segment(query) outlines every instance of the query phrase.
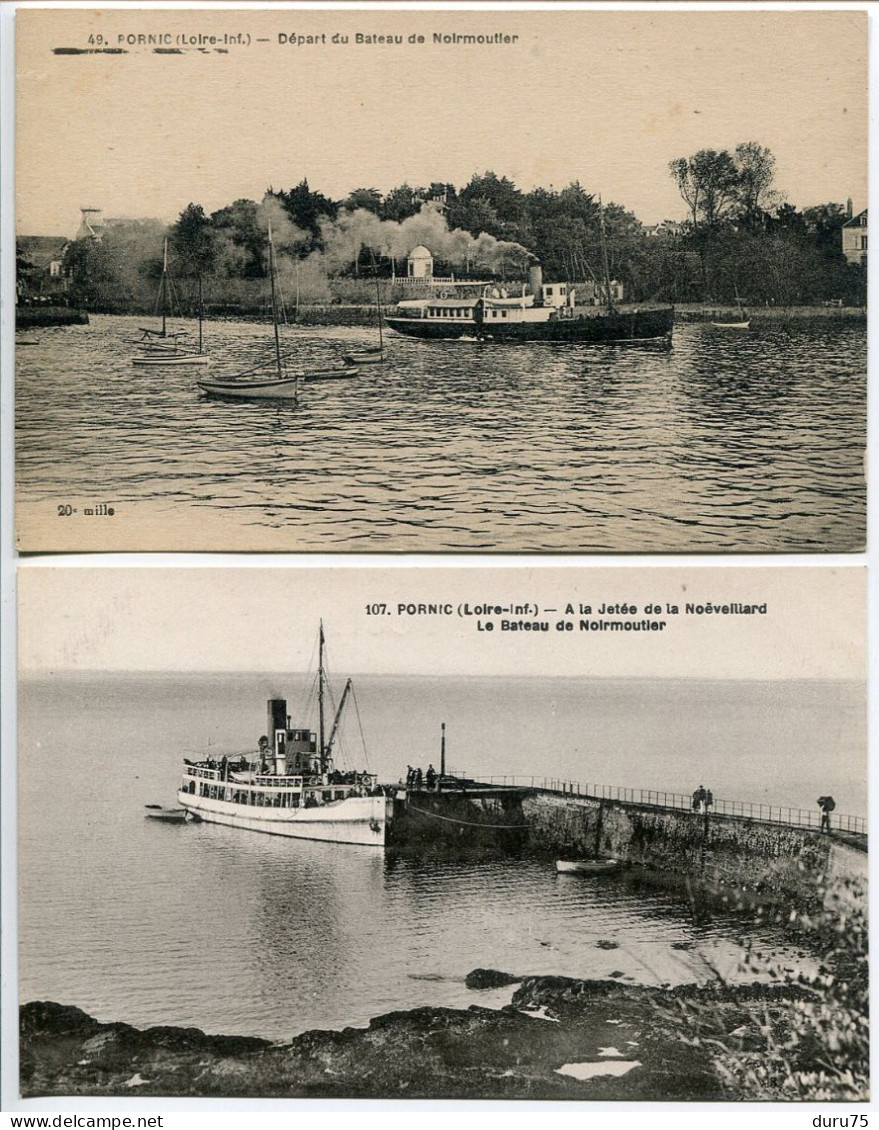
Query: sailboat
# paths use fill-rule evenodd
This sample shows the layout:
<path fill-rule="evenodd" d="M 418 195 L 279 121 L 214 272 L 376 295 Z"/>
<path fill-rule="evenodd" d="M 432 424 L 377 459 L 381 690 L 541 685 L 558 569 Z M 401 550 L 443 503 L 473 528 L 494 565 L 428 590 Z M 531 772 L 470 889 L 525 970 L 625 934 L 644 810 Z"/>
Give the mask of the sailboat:
<path fill-rule="evenodd" d="M 269 400 L 298 400 L 300 383 L 351 378 L 359 372 L 356 366 L 349 365 L 344 368 L 331 368 L 287 373 L 280 345 L 277 286 L 277 269 L 271 225 L 269 221 L 268 230 L 268 250 L 271 306 L 274 337 L 274 372 L 268 375 L 264 373 L 265 365 L 260 365 L 231 376 L 198 380 L 197 385 L 207 395 L 224 399 Z"/>
<path fill-rule="evenodd" d="M 203 317 L 202 280 L 200 272 L 198 278 L 198 334 L 197 349 L 194 350 L 176 339 L 184 334 L 172 335 L 175 339 L 172 343 L 164 343 L 151 339 L 144 339 L 142 343 L 148 351 L 132 358 L 133 365 L 140 367 L 160 367 L 198 365 L 210 364 L 210 357 L 204 352 L 203 335 Z M 162 290 L 162 331 L 155 337 L 167 337 L 166 326 L 167 266 L 167 238 L 165 241 Z M 145 335 L 150 331 L 144 330 Z"/>
<path fill-rule="evenodd" d="M 175 349 L 180 339 L 189 335 L 186 330 L 173 331 L 168 329 L 167 321 L 169 306 L 169 295 L 173 287 L 170 277 L 168 265 L 168 240 L 166 236 L 163 243 L 163 264 L 155 310 L 161 314 L 161 328 L 140 327 L 141 338 L 127 339 L 128 343 L 155 350 L 168 349 Z"/>
<path fill-rule="evenodd" d="M 185 813 L 205 821 L 284 837 L 383 847 L 393 811 L 393 797 L 378 784 L 377 776 L 367 770 L 344 772 L 334 769 L 333 755 L 345 706 L 353 692 L 352 680 L 348 679 L 329 729 L 325 706 L 330 693 L 326 670 L 324 630 L 321 622 L 319 632 L 319 657 L 317 682 L 318 732 L 291 721 L 285 699 L 272 698 L 267 701 L 267 728 L 253 752 L 231 759 L 184 760 L 182 779 L 176 802 Z"/>
<path fill-rule="evenodd" d="M 740 317 L 739 322 L 711 322 L 715 328 L 734 329 L 744 330 L 749 328 L 750 324 L 750 320 L 743 306 L 736 286 L 734 286 L 735 295 Z"/>
<path fill-rule="evenodd" d="M 381 364 L 385 359 L 383 342 L 382 307 L 380 285 L 377 268 L 374 263 L 375 271 L 376 292 L 377 302 L 377 316 L 379 340 L 378 346 L 368 347 L 343 354 L 343 359 L 350 365 L 366 365 Z"/>

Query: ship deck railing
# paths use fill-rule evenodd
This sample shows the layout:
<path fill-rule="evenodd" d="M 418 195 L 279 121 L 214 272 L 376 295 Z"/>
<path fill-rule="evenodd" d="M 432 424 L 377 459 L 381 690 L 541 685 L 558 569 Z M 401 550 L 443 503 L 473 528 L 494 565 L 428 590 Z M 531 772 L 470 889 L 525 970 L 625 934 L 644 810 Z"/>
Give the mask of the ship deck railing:
<path fill-rule="evenodd" d="M 184 766 L 184 775 L 196 778 L 200 778 L 217 781 L 220 780 L 221 774 L 220 769 L 210 769 L 204 766 L 193 764 L 189 764 Z"/>
<path fill-rule="evenodd" d="M 280 775 L 258 774 L 253 777 L 252 784 L 255 786 L 265 786 L 279 788 L 302 788 L 304 783 L 304 778 L 300 775 Z M 235 778 L 233 773 L 232 779 L 235 783 L 250 784 L 251 782 L 243 781 Z M 319 783 L 313 787 L 321 787 Z"/>
<path fill-rule="evenodd" d="M 487 786 L 497 788 L 526 789 L 586 800 L 611 800 L 636 805 L 691 812 L 695 815 L 703 815 L 703 809 L 695 810 L 693 796 L 662 790 L 640 789 L 622 786 L 593 784 L 558 778 L 517 775 L 474 776 L 456 772 L 455 777 L 474 782 L 477 788 Z M 790 806 L 731 800 L 719 798 L 713 800 L 709 810 L 712 815 L 720 815 L 816 830 L 820 830 L 822 817 L 821 809 L 809 810 Z M 867 836 L 867 818 L 860 816 L 841 813 L 834 810 L 829 816 L 832 830 Z M 451 774 L 447 774 L 443 783 L 451 779 Z"/>

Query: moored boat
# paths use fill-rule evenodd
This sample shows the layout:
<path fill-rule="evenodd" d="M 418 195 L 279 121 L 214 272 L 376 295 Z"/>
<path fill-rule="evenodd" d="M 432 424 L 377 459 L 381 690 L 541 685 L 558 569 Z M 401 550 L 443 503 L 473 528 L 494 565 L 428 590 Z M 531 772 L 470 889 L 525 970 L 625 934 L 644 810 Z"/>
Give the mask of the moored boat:
<path fill-rule="evenodd" d="M 350 366 L 358 366 L 380 364 L 385 360 L 384 352 L 382 347 L 377 347 L 358 350 L 349 352 L 342 355 L 345 362 Z"/>
<path fill-rule="evenodd" d="M 209 396 L 225 399 L 246 400 L 283 400 L 298 401 L 300 384 L 321 381 L 348 379 L 357 375 L 359 371 L 356 365 L 339 366 L 301 371 L 288 371 L 281 350 L 279 331 L 278 302 L 276 278 L 277 270 L 271 222 L 268 223 L 268 243 L 269 273 L 274 344 L 273 375 L 269 375 L 264 364 L 230 376 L 203 379 L 196 382 L 199 389 Z"/>
<path fill-rule="evenodd" d="M 329 693 L 325 665 L 325 642 L 322 624 L 319 633 L 319 664 L 317 682 L 318 732 L 291 723 L 284 699 L 270 698 L 267 704 L 268 729 L 252 753 L 231 759 L 184 760 L 182 782 L 177 794 L 178 805 L 206 821 L 285 837 L 384 847 L 387 826 L 393 812 L 393 800 L 369 770 L 343 772 L 335 768 L 333 754 L 345 706 L 353 688 L 349 678 L 328 732 L 324 706 Z"/>
<path fill-rule="evenodd" d="M 354 350 L 343 354 L 344 361 L 350 365 L 372 365 L 383 364 L 385 357 L 382 318 L 382 302 L 380 284 L 376 264 L 373 260 L 373 266 L 375 273 L 377 308 L 377 322 L 379 341 L 378 346 L 369 346 Z"/>
<path fill-rule="evenodd" d="M 556 869 L 558 873 L 603 874 L 613 872 L 620 869 L 622 865 L 620 861 L 613 859 L 593 859 L 563 860 L 556 860 Z"/>
<path fill-rule="evenodd" d="M 298 399 L 299 384 L 315 382 L 348 379 L 357 376 L 359 371 L 357 365 L 348 365 L 343 368 L 339 367 L 317 370 L 305 371 L 280 377 L 246 378 L 206 378 L 196 382 L 199 388 L 208 395 L 221 398 L 238 399 Z"/>
<path fill-rule="evenodd" d="M 206 354 L 190 352 L 182 349 L 180 350 L 171 350 L 138 355 L 132 358 L 132 364 L 137 367 L 175 367 L 197 365 L 206 365 L 210 363 L 210 359 Z"/>
<path fill-rule="evenodd" d="M 747 330 L 750 326 L 750 319 L 741 301 L 737 286 L 734 289 L 739 315 L 739 320 L 734 322 L 711 322 L 714 328 L 743 330 Z"/>
<path fill-rule="evenodd" d="M 141 336 L 137 338 L 128 338 L 122 339 L 127 343 L 157 352 L 162 351 L 174 351 L 186 347 L 185 342 L 189 335 L 188 330 L 170 331 L 164 331 L 147 327 L 140 327 Z"/>
<path fill-rule="evenodd" d="M 159 297 L 162 319 L 161 329 L 157 330 L 141 327 L 142 338 L 136 343 L 145 351 L 132 357 L 133 365 L 139 367 L 174 367 L 210 364 L 210 357 L 204 352 L 203 335 L 202 278 L 198 276 L 198 338 L 196 348 L 186 343 L 187 331 L 170 331 L 167 327 L 168 293 L 171 286 L 168 268 L 168 243 L 167 238 L 164 242 L 163 269 Z"/>
<path fill-rule="evenodd" d="M 147 818 L 169 823 L 184 823 L 187 819 L 188 814 L 186 808 L 170 808 L 158 805 L 149 804 L 145 806 L 148 810 L 145 814 Z"/>

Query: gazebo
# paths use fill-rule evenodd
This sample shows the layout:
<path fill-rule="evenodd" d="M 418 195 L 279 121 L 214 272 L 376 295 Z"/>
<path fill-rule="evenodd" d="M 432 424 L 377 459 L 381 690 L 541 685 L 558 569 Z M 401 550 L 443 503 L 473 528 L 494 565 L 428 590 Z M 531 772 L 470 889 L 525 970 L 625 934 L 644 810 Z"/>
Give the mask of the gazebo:
<path fill-rule="evenodd" d="M 409 278 L 419 278 L 428 279 L 433 276 L 433 257 L 430 251 L 423 245 L 417 245 L 410 253 L 407 259 L 407 274 Z"/>

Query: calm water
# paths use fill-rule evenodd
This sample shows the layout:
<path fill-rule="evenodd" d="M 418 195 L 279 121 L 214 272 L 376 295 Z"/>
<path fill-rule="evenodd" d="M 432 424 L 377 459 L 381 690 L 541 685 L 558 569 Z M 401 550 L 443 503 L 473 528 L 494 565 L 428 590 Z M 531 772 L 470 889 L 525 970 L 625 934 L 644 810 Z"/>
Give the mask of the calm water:
<path fill-rule="evenodd" d="M 462 978 L 477 965 L 527 973 L 604 977 L 618 970 L 636 983 L 686 982 L 706 977 L 705 957 L 735 976 L 739 925 L 731 918 L 696 927 L 677 896 L 636 887 L 628 877 L 558 877 L 547 862 L 445 863 L 394 860 L 370 849 L 289 841 L 210 825 L 164 826 L 144 818 L 144 803 L 173 803 L 181 755 L 208 747 L 214 752 L 250 748 L 264 728 L 264 699 L 288 684 L 276 675 L 25 679 L 20 693 L 20 959 L 22 1000 L 51 999 L 80 1006 L 103 1020 L 197 1025 L 205 1030 L 283 1038 L 308 1028 L 360 1024 L 385 1011 L 425 1004 L 457 1006 L 506 1001 L 510 994 L 467 991 Z M 385 779 L 397 779 L 407 764 L 436 760 L 439 720 L 448 720 L 450 762 L 476 772 L 552 773 L 611 783 L 689 791 L 701 780 L 723 797 L 812 805 L 821 791 L 833 791 L 841 811 L 863 813 L 865 805 L 864 687 L 854 685 L 575 680 L 481 680 L 372 677 L 357 682 L 370 763 Z M 291 686 L 287 697 L 293 711 L 300 695 Z M 618 942 L 616 950 L 598 948 L 600 939 Z"/>
<path fill-rule="evenodd" d="M 670 352 L 652 347 L 503 346 L 468 342 L 423 343 L 388 334 L 391 360 L 354 380 L 308 387 L 299 406 L 214 402 L 196 393 L 194 370 L 135 370 L 124 338 L 146 319 L 94 317 L 91 326 L 39 331 L 39 344 L 17 351 L 17 488 L 20 501 L 46 504 L 45 519 L 54 516 L 51 503 L 107 500 L 129 509 L 145 503 L 167 519 L 201 516 L 220 526 L 208 548 L 234 548 L 240 537 L 260 535 L 260 547 L 311 550 L 797 551 L 858 549 L 865 539 L 866 335 L 862 328 L 817 324 L 757 327 L 745 333 L 681 324 Z M 269 342 L 268 327 L 228 322 L 207 325 L 207 342 L 217 373 L 248 367 Z M 284 328 L 285 344 L 306 363 L 332 361 L 339 350 L 375 341 L 368 328 Z"/>

